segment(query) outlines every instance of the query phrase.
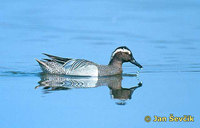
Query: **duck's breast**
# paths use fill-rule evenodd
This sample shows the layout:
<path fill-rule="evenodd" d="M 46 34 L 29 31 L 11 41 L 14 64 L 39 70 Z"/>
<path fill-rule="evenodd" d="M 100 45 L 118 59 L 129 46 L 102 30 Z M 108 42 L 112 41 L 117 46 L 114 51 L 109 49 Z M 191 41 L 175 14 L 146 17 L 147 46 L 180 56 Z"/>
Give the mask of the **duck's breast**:
<path fill-rule="evenodd" d="M 98 76 L 107 76 L 118 75 L 122 73 L 122 69 L 117 67 L 106 65 L 99 65 L 98 68 Z"/>

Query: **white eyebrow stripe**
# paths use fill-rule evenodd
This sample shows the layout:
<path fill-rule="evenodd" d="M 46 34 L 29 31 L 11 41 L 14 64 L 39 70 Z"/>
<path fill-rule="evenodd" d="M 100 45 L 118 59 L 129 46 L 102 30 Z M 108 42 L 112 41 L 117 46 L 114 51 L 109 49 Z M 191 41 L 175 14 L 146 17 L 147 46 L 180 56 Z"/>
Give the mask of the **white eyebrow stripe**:
<path fill-rule="evenodd" d="M 125 49 L 118 49 L 112 54 L 112 58 L 116 53 L 121 52 L 127 52 L 128 54 L 132 54 L 131 53 L 129 50 Z"/>

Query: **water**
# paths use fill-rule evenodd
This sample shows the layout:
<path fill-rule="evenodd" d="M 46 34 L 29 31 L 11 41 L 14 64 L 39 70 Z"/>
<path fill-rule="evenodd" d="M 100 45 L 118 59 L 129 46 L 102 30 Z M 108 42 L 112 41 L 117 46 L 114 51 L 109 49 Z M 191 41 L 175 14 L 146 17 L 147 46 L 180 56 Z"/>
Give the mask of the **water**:
<path fill-rule="evenodd" d="M 184 0 L 166 1 L 162 0 L 108 1 L 25 1 L 1 1 L 0 8 L 0 52 L 1 56 L 0 67 L 0 125 L 4 128 L 19 128 L 24 127 L 41 128 L 46 127 L 50 128 L 59 127 L 110 127 L 179 127 L 183 128 L 200 126 L 199 117 L 200 109 L 199 99 L 200 47 L 200 23 L 200 2 L 196 0 Z M 65 57 L 78 58 L 84 58 L 102 64 L 108 64 L 112 52 L 115 48 L 124 45 L 130 48 L 135 58 L 144 68 L 139 73 L 137 77 L 135 75 L 139 69 L 129 63 L 123 65 L 124 75 L 120 78 L 114 78 L 109 80 L 101 79 L 90 79 L 84 78 L 84 81 L 91 82 L 92 88 L 70 86 L 49 88 L 44 86 L 40 86 L 42 81 L 50 80 L 48 84 L 57 85 L 62 85 L 69 82 L 65 79 L 74 79 L 64 77 L 64 81 L 59 82 L 60 78 L 50 77 L 40 74 L 41 70 L 34 58 L 45 58 L 41 53 L 47 53 Z M 154 115 L 169 117 L 170 113 L 176 116 L 190 115 L 194 116 L 194 122 L 145 122 L 144 118 L 147 114 L 153 118 Z M 96 86 L 97 81 L 103 81 L 104 84 Z M 118 85 L 116 88 L 108 85 Z M 142 86 L 138 86 L 142 81 Z"/>

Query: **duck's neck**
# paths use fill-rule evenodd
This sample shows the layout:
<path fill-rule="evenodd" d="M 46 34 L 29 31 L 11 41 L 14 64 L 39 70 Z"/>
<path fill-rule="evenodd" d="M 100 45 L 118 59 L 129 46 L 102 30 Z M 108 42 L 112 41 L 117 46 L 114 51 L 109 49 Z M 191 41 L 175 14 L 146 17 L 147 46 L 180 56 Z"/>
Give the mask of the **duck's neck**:
<path fill-rule="evenodd" d="M 114 57 L 110 60 L 109 65 L 119 68 L 122 68 L 122 64 L 123 62 L 116 57 Z"/>

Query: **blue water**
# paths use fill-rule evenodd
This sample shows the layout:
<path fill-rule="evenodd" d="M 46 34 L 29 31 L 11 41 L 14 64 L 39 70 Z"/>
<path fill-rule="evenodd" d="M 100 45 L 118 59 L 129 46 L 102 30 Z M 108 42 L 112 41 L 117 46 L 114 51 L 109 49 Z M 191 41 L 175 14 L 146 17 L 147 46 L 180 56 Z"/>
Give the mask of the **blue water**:
<path fill-rule="evenodd" d="M 199 100 L 200 80 L 200 35 L 200 1 L 196 0 L 177 0 L 171 1 L 157 0 L 111 1 L 49 1 L 45 0 L 41 1 L 22 1 L 1 1 L 0 8 L 0 53 L 1 57 L 0 66 L 0 126 L 3 128 L 20 128 L 24 127 L 39 128 L 47 127 L 52 128 L 58 127 L 63 128 L 69 127 L 74 128 L 88 128 L 93 127 L 98 128 L 127 127 L 125 128 L 140 127 L 164 127 L 191 128 L 200 126 L 199 110 L 200 106 Z M 114 79 L 114 86 L 117 82 L 119 88 L 111 86 L 110 80 L 103 80 L 104 84 L 97 86 L 93 83 L 90 88 L 64 86 L 64 88 L 49 88 L 41 85 L 41 82 L 46 80 L 34 58 L 40 59 L 46 57 L 40 53 L 47 53 L 65 57 L 76 58 L 82 58 L 93 61 L 100 64 L 108 64 L 112 51 L 117 47 L 124 45 L 132 50 L 134 58 L 144 67 L 141 71 L 136 67 L 129 63 L 123 65 L 124 74 L 122 80 L 118 78 Z M 170 114 L 180 117 L 184 115 L 192 115 L 194 118 L 194 122 L 145 122 L 143 118 L 147 115 L 152 116 L 152 120 L 154 115 L 169 117 Z M 48 77 L 52 86 L 68 83 L 66 79 L 63 82 L 55 81 L 55 77 Z M 139 87 L 131 92 L 130 92 L 131 87 Z M 142 81 L 142 87 L 137 86 Z M 133 75 L 139 71 L 138 76 Z M 126 96 L 123 100 L 119 97 Z"/>

